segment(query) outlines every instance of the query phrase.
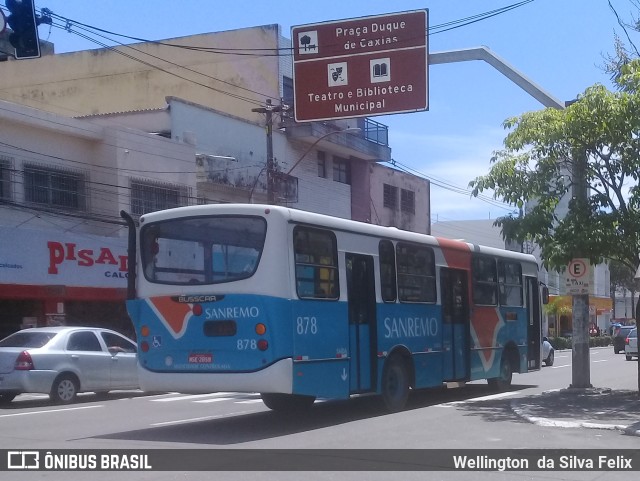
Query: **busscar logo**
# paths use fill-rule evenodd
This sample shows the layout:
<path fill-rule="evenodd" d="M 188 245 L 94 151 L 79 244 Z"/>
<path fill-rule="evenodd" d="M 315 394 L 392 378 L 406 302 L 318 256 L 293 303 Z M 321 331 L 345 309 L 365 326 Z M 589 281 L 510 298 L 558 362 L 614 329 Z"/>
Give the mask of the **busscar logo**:
<path fill-rule="evenodd" d="M 39 451 L 8 451 L 7 456 L 7 468 L 11 470 L 24 470 L 39 469 Z"/>

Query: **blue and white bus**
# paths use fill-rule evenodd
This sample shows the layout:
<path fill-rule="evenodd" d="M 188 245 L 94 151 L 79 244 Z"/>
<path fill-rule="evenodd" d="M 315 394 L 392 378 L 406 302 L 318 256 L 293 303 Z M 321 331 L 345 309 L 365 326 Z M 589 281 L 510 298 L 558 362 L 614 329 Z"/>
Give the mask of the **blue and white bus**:
<path fill-rule="evenodd" d="M 379 394 L 389 410 L 403 409 L 411 389 L 439 386 L 446 382 L 462 382 L 485 379 L 497 387 L 511 384 L 512 374 L 541 368 L 541 306 L 544 293 L 538 282 L 538 266 L 533 256 L 276 206 L 244 204 L 218 204 L 176 208 L 142 215 L 137 230 L 132 218 L 123 213 L 129 224 L 129 313 L 135 326 L 139 348 L 139 377 L 143 390 L 200 393 L 223 391 L 260 393 L 265 404 L 272 409 L 294 409 L 311 405 L 316 398 L 344 399 L 356 394 Z"/>

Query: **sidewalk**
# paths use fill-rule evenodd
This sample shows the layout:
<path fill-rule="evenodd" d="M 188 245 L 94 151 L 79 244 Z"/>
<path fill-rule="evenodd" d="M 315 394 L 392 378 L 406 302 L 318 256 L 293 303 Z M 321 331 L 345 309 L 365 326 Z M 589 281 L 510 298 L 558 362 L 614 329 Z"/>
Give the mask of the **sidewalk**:
<path fill-rule="evenodd" d="M 545 392 L 540 395 L 526 398 L 511 400 L 511 407 L 516 414 L 532 423 L 544 426 L 567 427 L 576 427 L 619 430 L 629 435 L 640 436 L 640 398 L 637 391 L 623 390 L 614 390 L 607 388 L 575 389 L 569 388 Z"/>

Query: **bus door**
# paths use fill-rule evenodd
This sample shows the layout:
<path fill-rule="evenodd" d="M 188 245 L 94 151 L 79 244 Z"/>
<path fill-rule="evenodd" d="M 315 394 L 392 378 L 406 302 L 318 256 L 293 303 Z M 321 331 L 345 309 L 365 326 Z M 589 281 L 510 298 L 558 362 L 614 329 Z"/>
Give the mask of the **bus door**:
<path fill-rule="evenodd" d="M 376 333 L 376 306 L 373 256 L 345 253 L 347 282 L 349 321 L 350 390 L 352 393 L 370 391 L 375 388 L 375 381 L 376 351 L 375 347 Z"/>
<path fill-rule="evenodd" d="M 468 276 L 466 271 L 458 269 L 441 268 L 440 273 L 442 312 L 443 340 L 443 377 L 445 381 L 461 381 L 469 379 L 469 363 L 470 351 L 469 347 L 470 331 L 470 316 L 468 292 Z"/>
<path fill-rule="evenodd" d="M 541 366 L 541 319 L 540 294 L 537 280 L 532 277 L 526 277 L 526 304 L 528 320 L 528 369 L 539 369 Z"/>

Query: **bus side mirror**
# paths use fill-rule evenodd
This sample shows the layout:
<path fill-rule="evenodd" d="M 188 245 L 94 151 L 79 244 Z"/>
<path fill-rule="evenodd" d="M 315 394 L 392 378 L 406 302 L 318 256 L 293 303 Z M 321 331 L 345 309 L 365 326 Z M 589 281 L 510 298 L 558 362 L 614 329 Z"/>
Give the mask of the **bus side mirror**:
<path fill-rule="evenodd" d="M 549 303 L 549 290 L 547 286 L 543 286 L 542 291 L 542 302 L 545 306 L 546 305 Z"/>

